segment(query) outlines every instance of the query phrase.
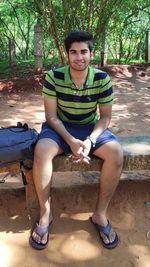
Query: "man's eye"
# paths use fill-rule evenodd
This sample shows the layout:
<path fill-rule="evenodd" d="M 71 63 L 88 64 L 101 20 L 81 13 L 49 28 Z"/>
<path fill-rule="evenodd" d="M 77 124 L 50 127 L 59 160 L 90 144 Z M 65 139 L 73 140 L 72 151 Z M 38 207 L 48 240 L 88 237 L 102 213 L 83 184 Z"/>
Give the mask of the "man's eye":
<path fill-rule="evenodd" d="M 88 52 L 85 50 L 80 53 L 82 54 L 86 54 Z"/>

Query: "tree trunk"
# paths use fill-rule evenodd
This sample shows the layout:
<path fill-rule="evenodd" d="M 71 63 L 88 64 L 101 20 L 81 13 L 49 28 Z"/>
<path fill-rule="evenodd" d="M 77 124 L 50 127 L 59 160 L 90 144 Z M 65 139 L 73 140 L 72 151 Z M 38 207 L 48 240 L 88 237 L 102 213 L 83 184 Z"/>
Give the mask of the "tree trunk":
<path fill-rule="evenodd" d="M 35 64 L 35 72 L 41 72 L 43 67 L 43 59 L 42 61 L 43 53 L 42 36 L 42 26 L 40 24 L 36 24 L 34 28 L 34 48 Z"/>
<path fill-rule="evenodd" d="M 63 66 L 65 62 L 65 59 L 63 47 L 60 43 L 57 37 L 53 36 L 57 49 L 59 54 L 60 64 Z"/>
<path fill-rule="evenodd" d="M 141 43 L 140 41 L 137 45 L 136 52 L 136 60 L 140 60 L 141 58 Z"/>
<path fill-rule="evenodd" d="M 119 66 L 121 64 L 121 60 L 123 56 L 123 45 L 121 36 L 119 36 Z M 117 61 L 118 61 L 118 60 L 117 59 Z"/>
<path fill-rule="evenodd" d="M 101 53 L 101 66 L 103 66 L 107 65 L 108 51 L 108 45 L 107 34 L 108 33 L 104 32 L 103 39 L 103 49 Z"/>
<path fill-rule="evenodd" d="M 146 51 L 145 56 L 147 64 L 148 63 L 150 63 L 150 31 L 149 29 L 146 33 Z"/>
<path fill-rule="evenodd" d="M 12 68 L 15 64 L 16 66 L 16 61 L 15 48 L 15 44 L 14 40 L 13 40 L 9 38 L 9 64 Z"/>

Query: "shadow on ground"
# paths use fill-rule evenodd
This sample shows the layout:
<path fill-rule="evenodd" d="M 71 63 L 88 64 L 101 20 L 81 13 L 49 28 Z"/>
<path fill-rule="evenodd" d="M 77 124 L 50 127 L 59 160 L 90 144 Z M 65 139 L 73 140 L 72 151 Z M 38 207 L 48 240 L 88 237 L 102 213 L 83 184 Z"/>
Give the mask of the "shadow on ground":
<path fill-rule="evenodd" d="M 62 267 L 82 266 L 87 267 L 100 266 L 107 267 L 111 266 L 116 267 L 116 266 L 127 267 L 133 266 L 142 267 L 148 267 L 150 260 L 150 241 L 145 234 L 150 230 L 150 207 L 145 205 L 145 201 L 149 201 L 150 191 L 150 183 L 148 179 L 147 181 L 121 181 L 119 186 L 111 202 L 108 213 L 110 220 L 119 234 L 121 240 L 119 245 L 115 250 L 109 251 L 102 247 L 99 237 L 90 222 L 89 218 L 94 209 L 98 191 L 98 188 L 94 186 L 79 187 L 71 190 L 63 189 L 53 189 L 52 194 L 52 202 L 54 219 L 48 248 L 43 251 L 36 251 L 29 246 L 28 241 L 30 231 L 35 219 L 31 219 L 25 208 L 25 198 L 24 189 L 12 190 L 1 190 L 0 199 L 0 247 L 1 267 L 17 267 L 21 266 L 26 267 L 33 266 L 53 267 L 57 266 Z"/>

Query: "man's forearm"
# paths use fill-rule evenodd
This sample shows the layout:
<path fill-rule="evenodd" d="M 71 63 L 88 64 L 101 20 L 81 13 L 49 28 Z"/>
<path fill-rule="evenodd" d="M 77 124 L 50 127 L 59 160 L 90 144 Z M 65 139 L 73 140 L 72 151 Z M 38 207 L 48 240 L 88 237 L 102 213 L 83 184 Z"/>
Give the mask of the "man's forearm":
<path fill-rule="evenodd" d="M 96 139 L 102 134 L 105 129 L 107 129 L 110 123 L 111 118 L 110 120 L 110 118 L 106 116 L 107 117 L 104 117 L 100 118 L 98 122 L 96 123 L 92 132 L 90 135 L 92 138 Z"/>
<path fill-rule="evenodd" d="M 71 136 L 70 134 L 66 129 L 61 120 L 57 118 L 52 117 L 50 118 L 46 118 L 46 120 L 49 126 L 53 128 L 66 142 L 69 146 L 69 144 L 73 138 L 72 134 Z"/>

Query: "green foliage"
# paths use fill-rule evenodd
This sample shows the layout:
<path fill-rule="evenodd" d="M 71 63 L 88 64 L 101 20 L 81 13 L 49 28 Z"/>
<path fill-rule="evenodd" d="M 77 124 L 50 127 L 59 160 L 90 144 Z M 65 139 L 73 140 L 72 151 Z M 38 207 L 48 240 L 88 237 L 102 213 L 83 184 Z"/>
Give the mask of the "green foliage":
<path fill-rule="evenodd" d="M 16 56 L 21 56 L 22 58 L 26 58 L 30 55 L 30 51 L 32 45 L 33 47 L 33 28 L 36 22 L 36 20 L 33 15 L 30 9 L 30 1 L 28 0 L 12 0 L 14 1 L 9 0 L 5 0 L 5 3 L 1 0 L 0 1 L 0 9 L 1 39 L 1 43 L 4 36 L 7 44 L 7 46 L 10 39 L 14 41 L 16 49 Z"/>
<path fill-rule="evenodd" d="M 136 1 L 136 3 L 132 2 L 124 1 L 123 6 L 124 12 L 119 11 L 115 20 L 110 20 L 109 28 L 108 31 L 110 31 L 109 40 L 109 45 L 111 54 L 113 58 L 120 58 L 120 62 L 122 62 L 122 56 L 127 64 L 129 62 L 133 59 L 140 60 L 145 59 L 145 47 L 146 43 L 145 40 L 146 34 L 146 30 L 148 30 L 149 25 L 150 5 L 147 1 L 143 1 L 139 0 L 141 1 Z"/>
<path fill-rule="evenodd" d="M 150 4 L 149 0 L 138 0 L 134 1 L 124 0 L 71 0 L 69 1 L 63 0 L 0 0 L 0 56 L 1 60 L 9 61 L 9 50 L 8 46 L 9 40 L 13 40 L 15 45 L 15 53 L 16 63 L 23 62 L 25 59 L 30 61 L 34 59 L 34 27 L 37 22 L 42 24 L 43 28 L 43 54 L 44 64 L 53 66 L 54 65 L 63 64 L 65 56 L 63 44 L 63 41 L 66 35 L 72 30 L 77 29 L 81 29 L 89 31 L 93 34 L 95 42 L 95 55 L 94 64 L 100 63 L 100 59 L 101 51 L 106 50 L 106 44 L 108 44 L 108 62 L 127 63 L 138 60 L 139 62 L 144 61 L 145 55 L 145 32 L 149 29 L 150 21 Z"/>

